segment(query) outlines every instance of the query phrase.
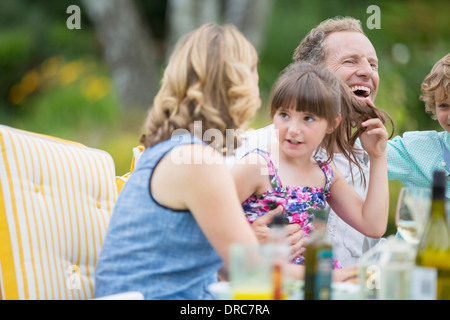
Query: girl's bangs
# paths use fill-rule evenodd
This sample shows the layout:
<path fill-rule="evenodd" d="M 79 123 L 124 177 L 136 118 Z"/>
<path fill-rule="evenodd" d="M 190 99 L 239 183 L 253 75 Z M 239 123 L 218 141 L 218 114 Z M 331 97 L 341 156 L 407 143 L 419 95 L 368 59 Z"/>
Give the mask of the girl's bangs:
<path fill-rule="evenodd" d="M 312 77 L 307 74 L 296 81 L 289 89 L 286 96 L 289 97 L 289 108 L 295 108 L 296 111 L 306 112 L 314 114 L 319 117 L 331 120 L 338 116 L 336 113 L 336 103 L 340 103 L 336 96 L 336 92 L 330 88 L 326 88 L 323 82 L 316 77 Z"/>

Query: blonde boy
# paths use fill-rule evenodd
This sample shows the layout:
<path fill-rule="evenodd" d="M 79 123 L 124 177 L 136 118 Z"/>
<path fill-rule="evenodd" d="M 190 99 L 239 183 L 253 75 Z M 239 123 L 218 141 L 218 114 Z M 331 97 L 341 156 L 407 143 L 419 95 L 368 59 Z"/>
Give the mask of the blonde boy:
<path fill-rule="evenodd" d="M 388 142 L 387 150 L 388 162 L 388 172 L 389 180 L 400 180 L 405 187 L 430 187 L 434 169 L 444 169 L 448 176 L 450 173 L 450 53 L 448 53 L 435 64 L 430 72 L 425 78 L 421 87 L 422 92 L 420 99 L 425 102 L 425 111 L 431 114 L 432 119 L 438 120 L 444 131 L 417 131 L 405 132 L 402 137 L 398 136 Z M 447 198 L 450 197 L 450 184 L 448 181 L 447 186 Z"/>

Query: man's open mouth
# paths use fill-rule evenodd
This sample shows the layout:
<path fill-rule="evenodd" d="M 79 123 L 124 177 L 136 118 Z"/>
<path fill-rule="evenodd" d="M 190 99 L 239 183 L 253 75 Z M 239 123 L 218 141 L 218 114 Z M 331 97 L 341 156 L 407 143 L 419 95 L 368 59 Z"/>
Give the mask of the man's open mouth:
<path fill-rule="evenodd" d="M 365 86 L 353 86 L 350 88 L 355 95 L 359 97 L 366 98 L 371 94 L 371 89 Z"/>

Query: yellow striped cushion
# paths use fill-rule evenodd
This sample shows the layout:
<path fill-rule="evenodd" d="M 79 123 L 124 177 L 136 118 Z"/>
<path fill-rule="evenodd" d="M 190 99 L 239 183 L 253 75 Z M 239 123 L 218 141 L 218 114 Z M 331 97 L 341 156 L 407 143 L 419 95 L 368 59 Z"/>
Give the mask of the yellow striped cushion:
<path fill-rule="evenodd" d="M 116 179 L 117 188 L 119 193 L 129 178 L 132 172 L 134 171 L 135 165 L 140 156 L 144 150 L 144 146 L 138 146 L 134 148 L 133 149 L 133 154 L 131 166 L 129 172 L 121 176 L 117 176 Z"/>
<path fill-rule="evenodd" d="M 103 151 L 86 147 L 80 144 L 11 128 L 0 124 L 0 273 L 1 295 L 2 299 L 93 299 L 94 269 L 117 194 L 114 163 L 110 155 Z"/>

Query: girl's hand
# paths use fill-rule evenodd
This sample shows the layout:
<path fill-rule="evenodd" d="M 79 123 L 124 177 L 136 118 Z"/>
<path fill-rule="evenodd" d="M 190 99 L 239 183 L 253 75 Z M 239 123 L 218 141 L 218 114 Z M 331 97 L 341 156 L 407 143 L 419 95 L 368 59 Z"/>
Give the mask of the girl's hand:
<path fill-rule="evenodd" d="M 367 151 L 370 157 L 378 158 L 386 155 L 386 149 L 388 137 L 388 132 L 383 124 L 380 119 L 376 118 L 374 119 L 370 119 L 360 124 L 367 129 L 361 134 L 360 139 L 363 149 Z"/>
<path fill-rule="evenodd" d="M 369 156 L 374 157 L 379 157 L 385 154 L 386 146 L 387 146 L 388 134 L 386 129 L 380 119 L 369 119 L 362 123 L 361 125 L 366 128 L 366 131 L 361 135 L 360 140 L 363 148 L 368 152 Z M 372 108 L 376 108 L 373 102 L 367 97 L 366 103 L 372 107 Z"/>

